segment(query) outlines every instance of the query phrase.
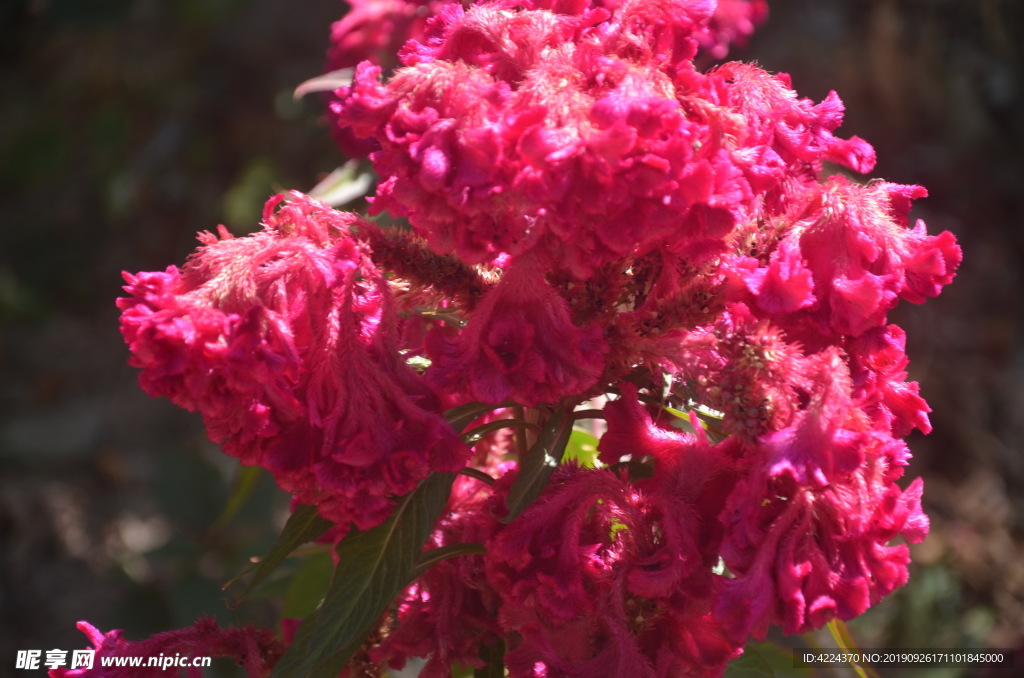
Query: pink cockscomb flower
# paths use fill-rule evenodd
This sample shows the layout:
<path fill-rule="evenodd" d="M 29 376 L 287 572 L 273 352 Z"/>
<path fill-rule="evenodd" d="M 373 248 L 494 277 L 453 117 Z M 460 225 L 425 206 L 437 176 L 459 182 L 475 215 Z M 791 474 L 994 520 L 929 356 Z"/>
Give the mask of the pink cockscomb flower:
<path fill-rule="evenodd" d="M 728 581 L 716 606 L 716 614 L 736 640 L 751 633 L 762 640 L 770 624 L 780 624 L 786 633 L 803 633 L 836 618 L 847 619 L 857 616 L 907 580 L 908 546 L 888 544 L 898 535 L 910 542 L 920 541 L 927 534 L 928 520 L 920 509 L 921 481 L 916 479 L 905 492 L 895 485 L 910 457 L 906 444 L 891 435 L 888 419 L 874 417 L 860 405 L 873 403 L 857 397 L 844 354 L 836 346 L 805 358 L 806 400 L 785 428 L 764 434 L 746 446 L 743 464 L 749 471 L 731 494 L 721 516 L 726 532 L 722 554 L 735 578 Z"/>
<path fill-rule="evenodd" d="M 962 257 L 961 251 L 949 231 L 932 237 L 926 233 L 924 222 L 918 221 L 913 229 L 909 228 L 908 215 L 912 200 L 926 195 L 924 188 L 880 182 L 864 186 L 852 183 L 840 176 L 833 176 L 819 188 L 815 189 L 800 208 L 798 220 L 794 227 L 799 234 L 800 251 L 813 275 L 816 303 L 811 312 L 824 332 L 857 337 L 870 328 L 884 326 L 887 314 L 901 297 L 916 304 L 938 294 L 942 287 L 951 282 Z"/>
<path fill-rule="evenodd" d="M 386 85 L 377 81 L 380 69 L 364 62 L 357 70 L 355 82 L 338 107 L 339 119 L 362 136 L 374 136 L 383 146 L 373 157 L 383 177 L 373 207 L 403 213 L 438 252 L 456 251 L 469 262 L 489 261 L 503 253 L 518 255 L 531 250 L 560 259 L 583 276 L 599 265 L 668 239 L 722 238 L 735 220 L 732 204 L 750 193 L 722 144 L 721 129 L 702 115 L 690 116 L 663 64 L 685 62 L 687 37 L 707 16 L 709 3 L 629 0 L 612 11 L 582 7 L 558 13 L 542 9 L 508 12 L 502 5 L 446 6 L 423 43 L 407 46 L 402 67 Z"/>
<path fill-rule="evenodd" d="M 181 675 L 183 666 L 188 678 L 201 678 L 205 674 L 201 665 L 193 666 L 193 659 L 229 657 L 244 669 L 248 678 L 266 678 L 286 649 L 271 630 L 248 625 L 244 627 L 221 629 L 214 618 L 202 617 L 192 627 L 160 633 L 141 641 L 125 641 L 121 630 L 113 630 L 105 634 L 87 622 L 81 621 L 76 625 L 88 638 L 94 651 L 92 668 L 56 668 L 49 671 L 50 678 L 164 678 Z M 142 658 L 141 666 L 130 663 L 134 658 Z"/>
<path fill-rule="evenodd" d="M 509 398 L 526 405 L 555 401 L 561 397 L 582 392 L 594 385 L 604 366 L 604 355 L 608 349 L 599 325 L 590 325 L 580 328 L 573 325 L 567 304 L 545 280 L 543 273 L 533 261 L 520 261 L 507 270 L 498 285 L 487 294 L 474 311 L 467 325 L 453 341 L 437 332 L 428 338 L 428 354 L 433 362 L 427 373 L 428 383 L 445 392 L 464 392 L 481 401 L 498 404 Z"/>
<path fill-rule="evenodd" d="M 847 349 L 851 357 L 851 373 L 854 383 L 854 396 L 877 423 L 898 437 L 907 436 L 915 427 L 925 433 L 930 433 L 932 428 L 928 416 L 931 409 L 919 394 L 920 388 L 917 382 L 906 382 L 908 359 L 905 353 L 906 333 L 895 324 L 871 329 L 849 343 Z"/>
<path fill-rule="evenodd" d="M 295 494 L 301 502 L 317 505 L 321 515 L 346 527 L 352 522 L 364 530 L 385 520 L 394 496 L 410 492 L 431 470 L 457 470 L 470 453 L 440 416 L 440 400 L 402 360 L 396 345 L 398 338 L 387 282 L 350 233 L 359 217 L 343 214 L 298 193 L 272 199 L 265 208 L 263 232 L 237 239 L 221 228 L 221 238 L 202 233 L 203 246 L 180 271 L 172 266 L 163 273 L 125 274 L 131 296 L 117 301 L 122 311 L 122 332 L 132 352 L 131 365 L 141 368 L 140 383 L 151 396 L 165 395 L 181 407 L 201 412 L 211 438 L 244 464 L 268 467 L 282 488 Z"/>
<path fill-rule="evenodd" d="M 806 361 L 800 346 L 787 341 L 784 333 L 767 319 L 757 319 L 743 303 L 729 304 L 713 325 L 697 328 L 684 336 L 670 357 L 674 371 L 694 384 L 697 393 L 708 406 L 724 413 L 724 429 L 749 441 L 764 433 L 781 429 L 792 421 L 807 390 Z"/>
<path fill-rule="evenodd" d="M 841 139 L 832 133 L 842 124 L 844 105 L 834 90 L 819 104 L 799 98 L 786 74 L 771 74 L 751 64 L 732 62 L 712 71 L 703 87 L 713 87 L 707 97 L 724 96 L 731 110 L 742 117 L 744 137 L 736 153 L 748 179 L 757 193 L 768 191 L 767 201 L 769 208 L 778 209 L 795 187 L 816 185 L 822 161 L 828 160 L 861 173 L 870 172 L 875 164 L 875 152 L 869 144 L 860 138 Z"/>
<path fill-rule="evenodd" d="M 372 158 L 383 178 L 372 207 L 404 215 L 437 252 L 456 252 L 471 264 L 531 253 L 585 278 L 604 264 L 666 247 L 681 257 L 712 250 L 736 225 L 758 217 L 762 204 L 776 210 L 787 204 L 789 186 L 812 185 L 824 159 L 864 171 L 874 164 L 873 150 L 860 139 L 842 140 L 831 134 L 842 120 L 842 104 L 834 94 L 817 106 L 796 97 L 784 77 L 770 75 L 753 66 L 732 63 L 706 76 L 696 71 L 691 62 L 714 2 L 628 0 L 605 7 L 599 4 L 490 2 L 472 6 L 446 5 L 421 41 L 409 41 L 402 55 L 403 66 L 382 84 L 380 67 L 365 62 L 358 67 L 352 87 L 339 89 L 338 123 L 382 144 Z"/>
<path fill-rule="evenodd" d="M 761 469 L 737 485 L 721 515 L 728 534 L 722 548 L 725 563 L 736 577 L 727 581 L 714 611 L 734 640 L 741 641 L 750 633 L 763 640 L 770 624 L 779 624 L 786 633 L 806 633 L 836 618 L 847 620 L 857 616 L 908 580 L 909 548 L 904 544 L 889 545 L 899 535 L 912 544 L 921 541 L 928 532 L 928 520 L 921 508 L 922 481 L 917 479 L 904 491 L 893 482 L 909 454 L 901 442 L 878 435 L 862 467 L 818 490 L 801 484 L 790 473 L 772 477 Z"/>
<path fill-rule="evenodd" d="M 638 489 L 609 470 L 579 468 L 572 463 L 560 467 L 539 499 L 488 543 L 487 578 L 503 598 L 499 620 L 505 632 L 520 634 L 519 644 L 505 656 L 512 678 L 560 677 L 585 675 L 598 677 L 682 675 L 720 676 L 728 660 L 739 653 L 739 646 L 726 638 L 710 614 L 716 578 L 703 560 L 699 509 L 690 503 L 696 497 L 678 493 L 671 505 L 654 497 L 661 491 Z"/>
<path fill-rule="evenodd" d="M 399 65 L 398 54 L 401 47 L 410 39 L 422 39 L 427 20 L 438 13 L 443 6 L 453 0 L 349 0 L 350 8 L 342 18 L 332 24 L 325 71 L 329 73 L 352 68 L 365 60 L 389 70 Z M 329 91 L 325 96 L 329 129 L 336 144 L 349 157 L 365 157 L 380 146 L 373 139 L 357 139 L 349 128 L 338 125 L 332 106 L 339 99 Z"/>

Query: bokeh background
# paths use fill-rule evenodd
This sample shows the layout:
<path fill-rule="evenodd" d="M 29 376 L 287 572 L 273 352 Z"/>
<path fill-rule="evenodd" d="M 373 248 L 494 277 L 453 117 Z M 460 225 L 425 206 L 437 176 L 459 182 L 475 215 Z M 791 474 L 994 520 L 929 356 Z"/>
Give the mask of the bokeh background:
<path fill-rule="evenodd" d="M 203 611 L 226 623 L 272 620 L 289 596 L 285 582 L 232 612 L 219 587 L 270 546 L 287 513 L 287 499 L 266 477 L 245 476 L 206 439 L 199 418 L 140 392 L 118 332 L 114 299 L 120 294 L 120 271 L 156 270 L 182 262 L 195 245 L 194 234 L 223 223 L 238 234 L 254 229 L 264 200 L 279 188 L 309 189 L 346 159 L 330 144 L 317 97 L 293 100 L 292 89 L 321 70 L 330 23 L 346 10 L 340 0 L 1 0 L 0 5 L 0 461 L 0 676 L 31 674 L 13 669 L 16 649 L 83 648 L 76 620 L 125 629 L 129 639 L 190 624 Z M 954 284 L 924 306 L 902 305 L 890 318 L 908 330 L 912 376 L 933 408 L 931 436 L 912 435 L 913 475 L 924 475 L 932 535 L 915 549 L 912 582 L 850 626 L 860 642 L 870 646 L 939 647 L 1021 647 L 1024 642 L 1024 85 L 1024 4 L 1018 0 L 770 0 L 771 18 L 736 57 L 791 74 L 797 91 L 818 101 L 835 88 L 848 106 L 842 135 L 858 134 L 876 145 L 879 161 L 874 176 L 927 187 L 932 195 L 914 207 L 931 231 L 952 230 L 964 249 L 965 261 Z M 315 582 L 330 564 L 313 559 L 297 582 Z M 224 512 L 239 483 L 252 489 L 246 500 Z M 912 675 L 961 676 L 966 672 L 936 670 Z"/>

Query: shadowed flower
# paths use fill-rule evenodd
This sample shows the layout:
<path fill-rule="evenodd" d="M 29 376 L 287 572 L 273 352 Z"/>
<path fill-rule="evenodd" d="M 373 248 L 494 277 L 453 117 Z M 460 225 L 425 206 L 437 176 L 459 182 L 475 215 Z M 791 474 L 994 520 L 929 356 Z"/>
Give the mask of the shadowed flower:
<path fill-rule="evenodd" d="M 105 634 L 87 622 L 81 621 L 76 625 L 88 638 L 95 652 L 91 669 L 80 668 L 74 669 L 57 668 L 49 671 L 50 678 L 165 678 L 182 675 L 178 667 L 185 666 L 188 678 L 202 678 L 204 672 L 202 666 L 192 666 L 192 659 L 208 657 L 226 657 L 234 659 L 245 671 L 248 678 L 265 678 L 286 649 L 271 630 L 250 625 L 240 628 L 221 629 L 214 618 L 202 617 L 192 627 L 160 633 L 142 641 L 126 641 L 121 630 L 113 630 Z M 130 660 L 141 657 L 142 665 L 133 665 Z M 150 659 L 157 660 L 157 666 L 149 665 Z M 179 663 L 164 662 L 165 658 Z M 124 658 L 119 664 L 117 658 Z"/>

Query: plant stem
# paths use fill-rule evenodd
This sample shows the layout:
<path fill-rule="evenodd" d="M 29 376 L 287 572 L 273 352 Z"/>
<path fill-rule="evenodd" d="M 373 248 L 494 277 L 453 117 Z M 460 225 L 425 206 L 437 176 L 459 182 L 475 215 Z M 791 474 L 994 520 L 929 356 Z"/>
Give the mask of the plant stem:
<path fill-rule="evenodd" d="M 527 430 L 523 429 L 517 429 L 514 435 L 517 457 L 517 463 L 521 466 L 525 460 L 529 449 L 529 445 L 527 439 Z M 514 418 L 521 421 L 526 421 L 526 415 L 525 408 L 520 405 L 513 406 Z"/>
<path fill-rule="evenodd" d="M 852 638 L 842 621 L 836 619 L 828 623 L 827 627 L 833 638 L 837 644 L 844 652 L 848 654 L 858 649 L 855 643 L 852 642 Z M 860 678 L 868 678 L 869 674 L 858 663 L 850 662 L 851 667 L 853 668 Z M 868 666 L 868 671 L 870 671 L 871 678 L 879 678 L 878 674 Z M 846 631 L 845 638 L 843 632 Z"/>

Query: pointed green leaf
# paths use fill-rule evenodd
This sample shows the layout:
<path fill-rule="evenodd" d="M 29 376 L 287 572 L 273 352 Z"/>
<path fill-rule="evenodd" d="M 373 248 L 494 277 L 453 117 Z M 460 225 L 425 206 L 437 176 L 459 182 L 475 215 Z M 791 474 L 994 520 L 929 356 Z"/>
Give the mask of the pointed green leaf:
<path fill-rule="evenodd" d="M 257 466 L 240 466 L 236 478 L 233 489 L 221 514 L 210 529 L 210 533 L 215 533 L 225 528 L 237 514 L 251 495 L 259 480 L 263 469 Z"/>
<path fill-rule="evenodd" d="M 695 434 L 696 430 L 688 413 L 682 411 L 668 406 L 663 406 L 665 411 L 673 415 L 674 419 L 670 423 L 670 425 L 687 433 Z"/>
<path fill-rule="evenodd" d="M 561 460 L 573 429 L 573 419 L 572 414 L 562 409 L 554 413 L 535 443 L 529 451 L 525 460 L 520 462 L 519 470 L 505 502 L 509 512 L 500 522 L 507 523 L 513 520 L 530 504 L 538 497 Z"/>
<path fill-rule="evenodd" d="M 716 443 L 725 439 L 726 435 L 720 428 L 720 422 L 709 416 L 695 409 L 697 424 L 699 424 L 711 442 Z M 671 423 L 671 425 L 688 433 L 696 433 L 694 418 L 690 414 L 664 405 L 664 410 L 672 414 L 675 418 Z"/>
<path fill-rule="evenodd" d="M 275 665 L 271 676 L 294 676 L 301 663 L 306 657 L 311 639 L 319 614 L 319 609 L 305 618 L 300 625 L 289 649 Z M 333 653 L 312 672 L 307 674 L 308 678 L 335 678 L 343 669 L 349 660 L 358 650 L 362 644 L 364 637 L 369 634 L 370 627 L 359 638 L 340 650 Z"/>
<path fill-rule="evenodd" d="M 812 678 L 815 674 L 813 667 L 795 667 L 793 650 L 771 642 L 750 642 L 746 647 L 756 650 L 762 660 L 770 666 L 776 678 Z M 874 678 L 878 678 L 876 673 Z"/>
<path fill-rule="evenodd" d="M 486 554 L 486 549 L 482 543 L 471 543 L 454 544 L 429 550 L 422 553 L 410 577 L 410 583 L 416 579 L 436 564 L 446 559 L 462 555 L 477 554 Z"/>
<path fill-rule="evenodd" d="M 330 555 L 326 553 L 319 553 L 306 558 L 297 573 L 290 579 L 281 613 L 281 617 L 302 619 L 314 612 L 320 602 L 325 596 L 331 580 L 334 568 Z"/>
<path fill-rule="evenodd" d="M 445 419 L 457 433 L 461 433 L 470 423 L 488 412 L 509 406 L 509 403 L 496 405 L 477 402 L 473 402 L 447 410 L 443 415 Z"/>
<path fill-rule="evenodd" d="M 744 649 L 744 654 L 729 663 L 723 678 L 810 678 L 815 673 L 811 667 L 794 668 L 793 650 L 770 642 L 760 642 L 750 641 Z"/>
<path fill-rule="evenodd" d="M 319 516 L 314 505 L 300 505 L 290 517 L 276 543 L 258 565 L 254 575 L 235 603 L 237 605 L 276 569 L 284 559 L 298 547 L 323 535 L 334 523 Z"/>
<path fill-rule="evenodd" d="M 450 473 L 434 473 L 413 492 L 400 499 L 391 516 L 385 523 L 365 532 L 353 529 L 338 546 L 339 563 L 306 648 L 294 643 L 282 659 L 285 669 L 273 671 L 272 678 L 309 678 L 334 665 L 340 652 L 335 648 L 347 648 L 340 653 L 348 652 L 350 645 L 355 644 L 355 649 L 395 598 L 406 585 L 437 519 L 444 511 L 455 475 Z M 293 654 L 301 654 L 303 659 L 296 661 Z"/>

